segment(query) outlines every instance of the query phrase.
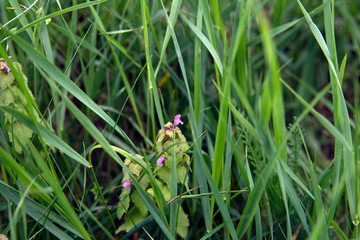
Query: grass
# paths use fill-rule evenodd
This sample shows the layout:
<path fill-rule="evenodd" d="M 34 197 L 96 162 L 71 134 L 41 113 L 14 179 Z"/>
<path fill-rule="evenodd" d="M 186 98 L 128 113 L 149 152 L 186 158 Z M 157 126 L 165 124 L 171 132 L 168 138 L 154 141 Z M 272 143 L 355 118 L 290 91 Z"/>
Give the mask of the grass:
<path fill-rule="evenodd" d="M 185 233 L 187 239 L 356 239 L 360 239 L 359 94 L 360 27 L 356 24 L 359 18 L 356 1 L 274 1 L 145 1 L 106 1 L 26 1 L 10 0 L 0 2 L 0 53 L 1 57 L 0 90 L 0 233 L 11 239 L 134 239 L 138 238 L 163 239 L 179 239 Z M 191 156 L 186 172 L 189 182 L 189 190 L 177 180 L 184 174 L 177 167 L 178 148 L 181 144 L 174 135 L 171 146 L 159 153 L 155 149 L 158 132 L 179 113 L 184 124 L 179 126 L 191 148 L 183 153 Z M 172 157 L 169 187 L 166 191 L 156 169 L 156 159 L 166 151 Z M 123 184 L 126 175 L 132 182 L 131 204 L 148 210 L 141 218 L 126 206 Z M 118 217 L 119 208 L 124 208 L 130 224 L 127 231 L 116 232 L 127 221 Z M 125 159 L 139 166 L 140 176 Z M 9 65 L 13 80 L 2 66 Z M 147 178 L 150 189 L 142 186 Z M 10 100 L 9 93 L 17 97 Z"/>

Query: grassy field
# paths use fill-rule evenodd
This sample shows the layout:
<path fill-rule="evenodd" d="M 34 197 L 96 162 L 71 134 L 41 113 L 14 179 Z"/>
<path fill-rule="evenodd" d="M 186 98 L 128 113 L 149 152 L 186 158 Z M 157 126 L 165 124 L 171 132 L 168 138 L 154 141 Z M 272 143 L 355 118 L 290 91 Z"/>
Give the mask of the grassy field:
<path fill-rule="evenodd" d="M 316 1 L 302 0 L 245 1 L 201 0 L 197 1 L 95 0 L 50 1 L 38 0 L 0 0 L 0 210 L 0 239 L 197 239 L 360 239 L 360 168 L 359 164 L 360 4 L 357 0 Z"/>

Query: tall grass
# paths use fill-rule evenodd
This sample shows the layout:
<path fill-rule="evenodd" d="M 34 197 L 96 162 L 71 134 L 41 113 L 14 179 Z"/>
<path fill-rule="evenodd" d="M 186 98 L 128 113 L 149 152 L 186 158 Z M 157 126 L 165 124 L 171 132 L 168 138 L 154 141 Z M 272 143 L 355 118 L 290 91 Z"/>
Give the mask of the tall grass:
<path fill-rule="evenodd" d="M 0 232 L 10 239 L 130 239 L 134 238 L 177 239 L 177 227 L 184 227 L 183 209 L 191 224 L 187 229 L 187 239 L 281 239 L 360 239 L 359 92 L 360 29 L 357 24 L 359 3 L 348 1 L 256 1 L 164 1 L 113 1 L 109 0 L 79 1 L 27 1 L 9 0 L 0 2 L 0 42 L 1 68 L 6 62 L 15 78 L 13 84 L 20 91 L 14 105 L 8 103 L 7 69 L 0 68 Z M 154 153 L 157 132 L 181 113 L 184 124 L 179 126 L 191 148 L 187 153 L 192 158 L 187 173 L 190 190 L 178 186 L 176 181 L 171 181 L 170 196 L 172 200 L 168 202 L 154 170 L 158 156 Z M 143 206 L 150 213 L 128 231 L 116 232 L 125 221 L 117 218 L 117 212 L 122 203 L 123 175 L 128 174 Z M 123 162 L 126 158 L 139 165 L 144 173 L 139 179 L 133 169 Z M 29 141 L 20 141 L 25 133 L 17 130 L 18 125 L 33 132 Z M 148 176 L 152 192 L 144 190 L 141 179 Z M 178 179 L 179 172 L 173 170 L 168 179 Z M 21 152 L 13 143 L 18 140 L 21 146 Z M 176 143 L 171 150 L 174 161 Z M 134 224 L 137 218 L 127 213 Z M 176 169 L 176 162 L 172 161 L 172 169 Z"/>

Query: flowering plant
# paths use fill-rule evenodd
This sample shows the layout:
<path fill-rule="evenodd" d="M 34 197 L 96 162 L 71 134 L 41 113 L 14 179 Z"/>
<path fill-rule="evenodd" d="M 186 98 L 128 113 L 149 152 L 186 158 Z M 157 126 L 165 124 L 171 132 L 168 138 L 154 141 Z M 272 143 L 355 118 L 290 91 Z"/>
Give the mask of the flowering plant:
<path fill-rule="evenodd" d="M 176 160 L 177 182 L 179 184 L 184 184 L 185 188 L 188 189 L 187 169 L 190 163 L 190 158 L 186 153 L 189 148 L 185 137 L 177 126 L 184 123 L 180 119 L 181 115 L 179 114 L 174 117 L 174 124 L 169 122 L 157 133 L 155 148 L 156 163 L 154 171 L 153 171 L 156 182 L 160 189 L 166 201 L 170 200 L 171 193 L 170 189 L 172 165 L 173 158 Z M 117 212 L 117 216 L 121 219 L 125 213 L 124 222 L 116 231 L 119 232 L 124 230 L 129 231 L 133 228 L 134 224 L 138 224 L 146 218 L 148 214 L 147 208 L 144 208 L 141 198 L 136 189 L 131 189 L 131 182 L 129 174 L 125 171 L 123 171 L 124 175 L 123 180 L 123 189 L 121 194 Z M 151 188 L 149 176 L 145 174 L 145 172 L 139 164 L 135 163 L 128 159 L 125 159 L 125 164 L 139 182 L 140 186 L 152 196 L 154 197 L 153 189 Z M 186 238 L 188 230 L 189 222 L 188 216 L 180 206 L 179 211 L 178 218 L 177 232 L 181 237 Z M 175 156 L 173 156 L 173 148 L 175 148 Z"/>

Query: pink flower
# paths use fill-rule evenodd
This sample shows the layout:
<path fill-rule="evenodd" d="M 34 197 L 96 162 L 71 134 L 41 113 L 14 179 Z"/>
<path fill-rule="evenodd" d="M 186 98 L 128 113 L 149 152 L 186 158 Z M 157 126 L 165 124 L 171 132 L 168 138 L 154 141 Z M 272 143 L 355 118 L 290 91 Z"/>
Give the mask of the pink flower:
<path fill-rule="evenodd" d="M 172 125 L 177 126 L 179 123 L 182 124 L 184 123 L 180 120 L 181 114 L 179 114 L 175 116 L 174 120 L 174 124 Z"/>
<path fill-rule="evenodd" d="M 5 61 L 1 62 L 3 63 L 3 67 L 2 65 L 0 71 L 4 71 L 4 68 L 8 74 L 10 71 L 10 69 Z M 2 57 L 0 60 L 3 60 Z"/>
<path fill-rule="evenodd" d="M 10 68 L 8 66 L 6 62 L 4 62 L 4 67 L 6 70 L 8 74 L 10 72 Z"/>
<path fill-rule="evenodd" d="M 129 179 L 127 182 L 126 180 L 123 184 L 123 187 L 127 189 L 129 192 L 130 190 L 131 182 Z"/>
<path fill-rule="evenodd" d="M 163 166 L 163 161 L 166 159 L 162 156 L 158 158 L 157 161 L 157 165 L 159 166 Z"/>

